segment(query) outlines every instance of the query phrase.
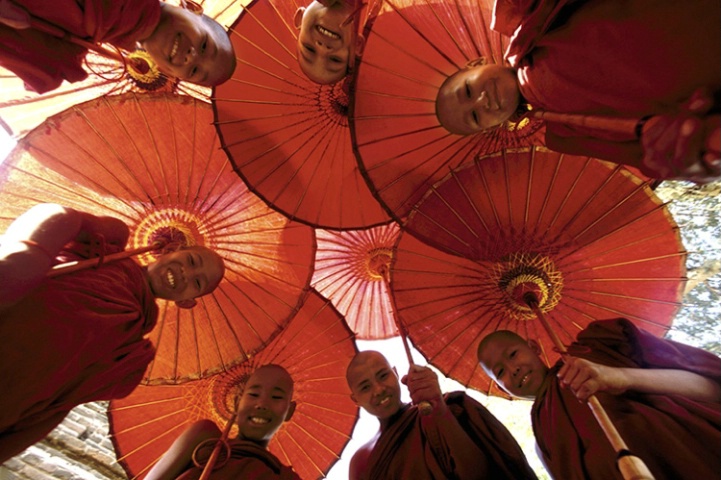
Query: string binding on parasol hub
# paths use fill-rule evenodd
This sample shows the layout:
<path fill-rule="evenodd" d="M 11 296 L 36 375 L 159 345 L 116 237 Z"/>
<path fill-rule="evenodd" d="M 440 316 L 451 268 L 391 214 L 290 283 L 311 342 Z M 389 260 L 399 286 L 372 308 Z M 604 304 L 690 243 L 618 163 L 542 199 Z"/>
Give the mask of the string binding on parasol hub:
<path fill-rule="evenodd" d="M 332 123 L 345 128 L 349 128 L 348 115 L 349 117 L 349 100 L 352 78 L 348 75 L 344 80 L 330 85 L 322 85 L 318 87 L 317 96 L 317 104 L 320 112 Z"/>
<path fill-rule="evenodd" d="M 380 247 L 369 250 L 366 257 L 365 268 L 367 274 L 370 279 L 374 281 L 382 281 L 387 278 L 390 270 L 390 266 L 393 256 L 393 251 L 389 248 Z"/>
<path fill-rule="evenodd" d="M 504 294 L 504 298 L 507 304 L 507 310 L 514 319 L 521 320 L 531 320 L 537 317 L 528 302 L 530 298 L 535 298 L 536 303 L 543 313 L 547 313 L 557 306 L 560 300 L 563 287 L 563 276 L 555 267 L 554 263 L 548 256 L 532 253 L 515 253 L 494 264 L 493 271 L 495 283 Z"/>
<path fill-rule="evenodd" d="M 178 81 L 169 81 L 170 79 L 159 71 L 156 64 L 145 50 L 137 49 L 128 55 L 126 60 L 127 66 L 127 74 L 135 85 L 140 89 L 146 91 L 157 91 L 162 89 L 169 92 L 175 92 Z"/>
<path fill-rule="evenodd" d="M 134 230 L 132 242 L 136 245 L 151 245 L 155 242 L 162 242 L 164 246 L 160 249 L 150 252 L 138 258 L 143 265 L 151 263 L 159 257 L 167 253 L 174 251 L 179 247 L 200 245 L 201 246 L 209 246 L 208 230 L 201 219 L 195 215 L 183 210 L 170 208 L 156 211 L 145 217 Z"/>

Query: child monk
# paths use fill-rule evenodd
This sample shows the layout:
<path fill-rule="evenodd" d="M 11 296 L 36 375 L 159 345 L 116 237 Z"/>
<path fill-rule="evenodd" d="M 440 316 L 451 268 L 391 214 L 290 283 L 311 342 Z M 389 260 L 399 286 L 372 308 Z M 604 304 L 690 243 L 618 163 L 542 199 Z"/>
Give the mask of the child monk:
<path fill-rule="evenodd" d="M 333 84 L 345 78 L 353 68 L 356 53 L 360 53 L 363 43 L 363 36 L 359 34 L 362 0 L 314 0 L 310 5 L 298 9 L 295 16 L 295 25 L 299 30 L 297 48 L 299 65 L 306 76 L 312 81 L 319 84 Z"/>
<path fill-rule="evenodd" d="M 145 269 L 129 258 L 47 279 L 47 273 L 54 264 L 93 256 L 93 251 L 100 253 L 115 253 L 123 249 L 128 237 L 128 226 L 114 217 L 99 217 L 55 204 L 39 204 L 16 219 L 0 239 L 0 400 L 0 464 L 46 436 L 76 406 L 82 403 L 125 397 L 137 386 L 154 354 L 151 342 L 143 337 L 154 327 L 158 315 L 157 298 L 173 301 L 182 308 L 195 306 L 195 298 L 212 292 L 223 278 L 224 266 L 221 256 L 204 247 L 191 247 L 165 254 Z M 105 250 L 100 252 L 94 239 L 104 238 Z"/>
<path fill-rule="evenodd" d="M 454 134 L 469 135 L 493 128 L 510 119 L 514 120 L 530 106 L 544 111 L 597 116 L 624 117 L 643 120 L 637 128 L 641 141 L 633 134 L 617 134 L 586 126 L 572 126 L 551 122 L 547 123 L 546 146 L 559 152 L 594 157 L 639 168 L 648 176 L 659 179 L 677 178 L 703 183 L 719 180 L 721 176 L 721 74 L 717 59 L 721 57 L 721 25 L 718 21 L 718 0 L 690 0 L 686 2 L 607 0 L 593 2 L 496 0 L 491 28 L 511 38 L 505 57 L 510 66 L 485 65 L 482 59 L 473 61 L 447 79 L 440 88 L 436 101 L 436 112 L 441 125 Z"/>
<path fill-rule="evenodd" d="M 508 430 L 484 407 L 462 392 L 454 392 L 444 396 L 441 392 L 437 377 L 428 367 L 412 366 L 401 381 L 408 387 L 413 403 L 429 402 L 432 409 L 425 414 L 419 413 L 419 408 L 401 402 L 400 383 L 396 372 L 381 353 L 374 351 L 362 351 L 355 356 L 348 367 L 346 376 L 353 401 L 380 420 L 380 429 L 374 438 L 355 453 L 350 463 L 350 480 L 458 479 L 469 480 L 486 478 L 515 480 L 536 478 L 519 446 Z"/>
<path fill-rule="evenodd" d="M 591 395 L 596 395 L 632 453 L 643 461 L 657 480 L 687 478 L 719 478 L 721 467 L 719 448 L 721 441 L 721 359 L 706 351 L 668 340 L 660 339 L 636 327 L 626 319 L 595 321 L 578 334 L 577 341 L 568 347 L 569 355 L 550 369 L 541 361 L 539 345 L 531 339 L 527 341 L 510 331 L 501 330 L 487 336 L 478 344 L 478 359 L 485 372 L 506 392 L 515 397 L 534 401 L 531 414 L 538 451 L 548 471 L 557 479 L 622 479 L 615 462 L 617 456 L 585 401 Z"/>
<path fill-rule="evenodd" d="M 283 367 L 273 364 L 267 364 L 256 369 L 249 378 L 243 389 L 239 403 L 237 418 L 238 434 L 236 438 L 228 441 L 231 455 L 227 463 L 213 472 L 210 479 L 238 479 L 271 480 L 281 479 L 300 480 L 298 476 L 288 467 L 281 464 L 278 459 L 267 450 L 268 444 L 283 422 L 290 420 L 296 407 L 293 398 L 293 379 Z M 221 434 L 220 428 L 211 420 L 201 420 L 190 425 L 178 438 L 148 473 L 145 480 L 184 480 L 199 479 L 204 467 L 195 466 L 193 462 L 193 453 L 199 445 L 203 444 L 195 455 L 195 459 L 200 465 L 204 465 Z"/>
<path fill-rule="evenodd" d="M 56 0 L 50 9 L 46 0 L 0 0 L 0 65 L 12 71 L 22 79 L 31 90 L 43 93 L 57 88 L 63 80 L 75 82 L 85 79 L 88 73 L 81 66 L 88 49 L 69 40 L 47 32 L 42 27 L 30 25 L 28 18 L 50 24 L 57 30 L 91 43 L 108 43 L 117 47 L 133 51 L 137 43 L 148 52 L 162 73 L 183 80 L 205 86 L 215 86 L 230 78 L 235 68 L 235 56 L 228 34 L 222 26 L 196 9 L 179 7 L 156 0 L 118 0 L 111 2 L 103 0 Z"/>

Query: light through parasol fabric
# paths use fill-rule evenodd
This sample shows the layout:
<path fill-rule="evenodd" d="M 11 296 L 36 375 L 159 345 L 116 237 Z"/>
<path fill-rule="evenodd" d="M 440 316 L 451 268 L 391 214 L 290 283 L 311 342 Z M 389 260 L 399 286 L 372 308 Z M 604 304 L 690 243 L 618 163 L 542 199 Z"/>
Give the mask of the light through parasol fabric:
<path fill-rule="evenodd" d="M 435 100 L 439 89 L 446 78 L 477 58 L 484 57 L 488 63 L 501 64 L 508 39 L 490 30 L 492 0 L 458 0 L 436 1 L 387 0 L 385 9 L 375 18 L 367 35 L 365 48 L 356 68 L 355 92 L 351 102 L 351 129 L 360 167 L 373 192 L 394 218 L 400 221 L 431 185 L 445 176 L 451 169 L 473 160 L 476 156 L 496 152 L 502 149 L 544 144 L 540 120 L 523 120 L 519 123 L 508 122 L 497 129 L 466 137 L 451 134 L 442 127 L 435 113 Z"/>
<path fill-rule="evenodd" d="M 172 302 L 159 300 L 160 314 L 157 325 L 149 336 L 158 351 L 146 374 L 145 383 L 175 383 L 208 375 L 257 352 L 294 316 L 309 288 L 315 247 L 314 232 L 310 227 L 291 221 L 266 206 L 239 180 L 219 146 L 210 105 L 188 97 L 133 93 L 92 100 L 53 117 L 25 137 L 0 167 L 0 230 L 4 230 L 11 221 L 34 204 L 50 201 L 96 214 L 115 216 L 129 225 L 132 234 L 127 249 L 148 245 L 160 237 L 189 245 L 204 245 L 218 252 L 226 261 L 226 275 L 213 294 L 200 298 L 194 309 L 180 309 Z M 154 259 L 152 253 L 137 257 L 143 265 Z"/>
<path fill-rule="evenodd" d="M 2 95 L 0 102 L 0 118 L 8 127 L 12 136 L 19 139 L 47 118 L 80 103 L 105 95 L 114 95 L 132 91 L 137 93 L 154 92 L 158 93 L 167 92 L 192 96 L 209 102 L 212 89 L 166 77 L 156 70 L 153 62 L 142 49 L 129 53 L 126 65 L 93 52 L 87 54 L 84 67 L 89 75 L 85 80 L 72 83 L 64 82 L 58 89 L 42 94 L 25 90 L 23 81 L 10 71 L 0 67 L 0 91 Z M 203 8 L 204 13 L 217 21 L 226 28 L 236 20 L 242 9 L 250 0 L 196 0 Z M 166 3 L 177 5 L 181 2 L 171 0 Z"/>
<path fill-rule="evenodd" d="M 352 146 L 348 117 L 350 78 L 331 85 L 319 85 L 309 80 L 298 66 L 297 31 L 293 21 L 297 7 L 311 3 L 294 0 L 258 0 L 248 6 L 231 30 L 231 37 L 238 59 L 238 66 L 231 80 L 215 88 L 213 103 L 218 127 L 223 145 L 236 170 L 254 192 L 276 209 L 291 218 L 318 228 L 353 229 L 381 225 L 390 219 L 370 192 L 358 168 Z"/>
<path fill-rule="evenodd" d="M 434 187 L 415 208 L 398 243 L 392 274 L 392 290 L 400 317 L 419 351 L 445 374 L 479 391 L 506 396 L 489 381 L 478 365 L 475 351 L 482 337 L 498 329 L 508 329 L 540 342 L 546 362 L 552 365 L 558 358 L 550 339 L 530 308 L 518 298 L 530 290 L 540 299 L 540 308 L 565 345 L 592 320 L 625 317 L 657 336 L 666 333 L 680 305 L 685 281 L 685 254 L 676 225 L 668 211 L 646 184 L 622 167 L 591 158 L 569 157 L 538 147 L 514 152 L 504 152 L 484 158 L 456 171 Z"/>
<path fill-rule="evenodd" d="M 109 408 L 110 429 L 118 459 L 132 479 L 141 478 L 189 424 L 203 418 L 213 419 L 222 431 L 233 412 L 235 397 L 242 391 L 245 381 L 257 367 L 270 363 L 282 365 L 295 381 L 293 398 L 298 404 L 292 419 L 281 427 L 269 444 L 269 450 L 285 464 L 291 466 L 304 479 L 323 478 L 348 442 L 358 417 L 358 408 L 351 400 L 345 377 L 346 366 L 357 351 L 352 334 L 338 312 L 316 292 L 312 291 L 298 314 L 272 343 L 254 357 L 231 367 L 225 372 L 204 379 L 175 386 L 140 386 L 128 397 L 112 401 Z M 237 432 L 231 431 L 230 438 L 234 438 Z"/>
<path fill-rule="evenodd" d="M 358 339 L 365 340 L 385 339 L 398 334 L 384 272 L 389 272 L 394 247 L 399 234 L 399 226 L 396 222 L 363 230 L 342 231 L 316 230 L 317 245 L 315 267 L 311 285 L 332 302 L 344 316 L 351 329 L 355 332 Z"/>

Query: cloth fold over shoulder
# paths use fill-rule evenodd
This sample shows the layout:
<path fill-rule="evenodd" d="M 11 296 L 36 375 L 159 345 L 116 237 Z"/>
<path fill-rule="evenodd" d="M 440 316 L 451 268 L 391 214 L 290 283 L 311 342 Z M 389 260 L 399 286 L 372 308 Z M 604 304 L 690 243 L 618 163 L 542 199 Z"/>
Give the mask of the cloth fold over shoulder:
<path fill-rule="evenodd" d="M 109 43 L 118 47 L 132 50 L 136 42 L 151 35 L 160 20 L 160 2 L 156 0 L 53 0 L 51 9 L 47 0 L 6 0 L 22 8 L 33 17 L 62 29 L 70 35 L 95 43 Z M 81 66 L 87 50 L 83 47 L 36 29 L 15 29 L 0 23 L 0 65 L 12 71 L 26 83 L 26 88 L 42 93 L 55 89 L 65 80 L 75 82 L 85 79 L 88 74 Z"/>

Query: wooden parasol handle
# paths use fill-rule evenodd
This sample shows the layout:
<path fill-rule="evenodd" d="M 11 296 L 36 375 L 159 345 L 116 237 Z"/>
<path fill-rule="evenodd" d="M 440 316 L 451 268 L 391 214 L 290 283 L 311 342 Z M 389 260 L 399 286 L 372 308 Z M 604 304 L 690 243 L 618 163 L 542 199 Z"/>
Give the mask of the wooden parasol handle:
<path fill-rule="evenodd" d="M 235 412 L 228 421 L 219 439 L 210 439 L 200 443 L 194 450 L 192 456 L 193 462 L 198 468 L 204 468 L 198 480 L 208 480 L 212 472 L 215 468 L 221 451 L 224 447 L 226 450 L 226 458 L 224 462 L 217 467 L 221 467 L 230 459 L 230 446 L 227 440 L 233 425 L 237 422 L 237 418 L 240 412 L 238 406 L 239 405 L 238 398 L 236 398 Z M 205 465 L 198 462 L 196 456 L 200 448 L 210 442 L 216 443 Z"/>
<path fill-rule="evenodd" d="M 397 328 L 405 350 L 408 361 L 411 366 L 416 365 L 413 361 L 407 337 L 407 332 L 397 316 L 393 299 L 390 299 L 391 309 L 391 316 L 392 316 Z M 428 401 L 422 401 L 417 406 L 421 415 L 425 416 L 432 413 L 433 407 Z M 378 270 L 382 276 L 388 293 L 390 296 L 390 282 L 388 268 L 383 268 Z"/>
<path fill-rule="evenodd" d="M 597 116 L 581 114 L 560 113 L 543 111 L 530 111 L 531 118 L 569 125 L 592 128 L 612 133 L 625 134 L 632 138 L 640 138 L 642 133 L 642 129 L 649 117 L 644 117 L 640 119 L 603 116 Z"/>
<path fill-rule="evenodd" d="M 156 241 L 151 245 L 123 251 L 102 257 L 92 258 L 85 260 L 74 261 L 56 265 L 49 270 L 46 276 L 51 278 L 84 269 L 98 266 L 103 263 L 111 262 L 150 251 L 156 250 L 164 247 L 168 243 L 163 241 Z"/>
<path fill-rule="evenodd" d="M 643 460 L 631 453 L 628 447 L 605 410 L 595 395 L 591 395 L 587 400 L 589 407 L 597 420 L 601 428 L 617 454 L 617 465 L 622 475 L 625 480 L 654 480 L 653 476 Z M 568 352 L 540 309 L 538 300 L 534 292 L 526 292 L 522 298 L 534 312 L 562 356 L 567 356 Z"/>

